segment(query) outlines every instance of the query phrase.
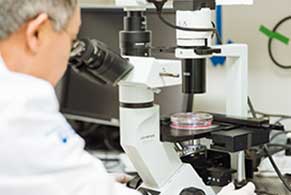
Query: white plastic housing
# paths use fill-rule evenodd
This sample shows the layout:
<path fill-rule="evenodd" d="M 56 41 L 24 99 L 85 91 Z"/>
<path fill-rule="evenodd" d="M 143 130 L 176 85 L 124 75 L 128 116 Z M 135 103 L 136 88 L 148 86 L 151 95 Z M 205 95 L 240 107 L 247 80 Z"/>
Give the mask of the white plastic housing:
<path fill-rule="evenodd" d="M 182 83 L 181 76 L 182 72 L 182 68 L 181 61 L 177 60 L 160 60 L 155 58 L 147 57 L 129 57 L 129 61 L 134 67 L 133 71 L 124 79 L 119 83 L 123 85 L 146 86 L 151 89 L 155 89 L 170 86 L 181 85 Z M 160 76 L 160 73 L 167 73 L 178 76 L 180 77 Z"/>
<path fill-rule="evenodd" d="M 176 14 L 176 22 L 177 26 L 183 27 L 186 28 L 213 28 L 211 21 L 211 10 L 209 9 L 203 9 L 199 11 L 177 11 Z M 199 44 L 204 45 L 204 39 L 209 39 L 211 36 L 212 32 L 193 32 L 189 31 L 177 30 L 177 44 L 180 46 L 192 46 L 194 45 L 199 46 Z"/>
<path fill-rule="evenodd" d="M 153 4 L 152 3 L 148 3 L 147 0 L 115 0 L 115 5 L 118 7 L 122 7 L 126 9 L 140 9 L 155 8 Z M 168 1 L 165 5 L 165 8 L 173 8 L 172 1 Z"/>
<path fill-rule="evenodd" d="M 208 41 L 206 45 L 206 40 L 210 40 L 213 32 L 211 31 L 201 32 L 191 31 L 177 30 L 177 45 L 180 47 L 176 49 L 175 53 L 177 58 L 184 59 L 190 59 L 205 58 L 208 56 L 198 56 L 194 51 L 193 47 L 203 46 L 210 46 L 210 41 Z M 206 8 L 198 11 L 177 11 L 176 14 L 176 25 L 181 27 L 188 28 L 209 29 L 213 28 L 211 14 L 211 10 Z"/>
<path fill-rule="evenodd" d="M 129 7 L 146 8 L 152 8 L 153 6 L 152 4 L 147 2 L 147 0 L 115 0 L 115 5 L 118 7 L 122 7 L 126 8 Z M 254 2 L 254 0 L 216 0 L 216 4 L 219 5 L 252 5 Z M 172 0 L 169 0 L 166 5 L 167 8 L 172 8 Z"/>
<path fill-rule="evenodd" d="M 219 5 L 252 5 L 254 2 L 254 0 L 216 0 L 216 4 Z"/>
<path fill-rule="evenodd" d="M 114 3 L 118 6 L 147 6 L 151 4 L 146 1 L 148 0 L 115 0 L 116 3 Z"/>

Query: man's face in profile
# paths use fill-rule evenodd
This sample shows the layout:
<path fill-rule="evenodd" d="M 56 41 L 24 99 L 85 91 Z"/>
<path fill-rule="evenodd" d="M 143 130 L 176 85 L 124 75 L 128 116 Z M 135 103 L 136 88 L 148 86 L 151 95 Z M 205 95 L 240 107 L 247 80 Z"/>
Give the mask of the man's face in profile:
<path fill-rule="evenodd" d="M 59 32 L 54 31 L 51 24 L 50 29 L 46 33 L 47 38 L 43 39 L 45 40 L 41 51 L 40 51 L 42 62 L 39 62 L 43 68 L 45 72 L 42 74 L 47 74 L 50 82 L 54 85 L 61 79 L 65 71 L 66 71 L 68 62 L 73 41 L 77 38 L 77 34 L 78 34 L 81 23 L 80 13 L 80 9 L 81 8 L 77 7 L 73 16 L 70 20 L 66 28 Z"/>

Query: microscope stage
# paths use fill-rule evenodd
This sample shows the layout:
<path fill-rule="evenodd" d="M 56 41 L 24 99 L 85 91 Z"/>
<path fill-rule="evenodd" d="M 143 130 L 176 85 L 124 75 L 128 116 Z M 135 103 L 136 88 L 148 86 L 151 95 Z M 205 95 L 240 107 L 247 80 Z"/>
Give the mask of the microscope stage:
<path fill-rule="evenodd" d="M 272 129 L 283 130 L 281 126 L 274 125 L 270 124 L 268 120 L 262 119 L 251 119 L 232 117 L 228 117 L 224 115 L 213 114 L 214 118 L 213 125 L 209 128 L 191 130 L 183 129 L 177 129 L 171 128 L 171 123 L 169 119 L 163 119 L 161 122 L 161 141 L 165 142 L 178 143 L 185 141 L 193 140 L 197 139 L 206 138 L 211 139 L 213 143 L 211 146 L 211 148 L 227 152 L 236 152 L 245 150 L 255 146 L 263 145 L 264 144 L 269 143 L 270 132 Z"/>
<path fill-rule="evenodd" d="M 203 138 L 211 136 L 211 133 L 214 132 L 222 130 L 231 129 L 235 128 L 237 126 L 233 125 L 213 124 L 211 127 L 207 128 L 191 130 L 187 129 L 177 129 L 171 128 L 169 124 L 164 123 L 164 124 L 161 125 L 161 137 L 162 141 L 169 142 L 175 142 L 173 143 L 180 142 L 190 140 Z"/>

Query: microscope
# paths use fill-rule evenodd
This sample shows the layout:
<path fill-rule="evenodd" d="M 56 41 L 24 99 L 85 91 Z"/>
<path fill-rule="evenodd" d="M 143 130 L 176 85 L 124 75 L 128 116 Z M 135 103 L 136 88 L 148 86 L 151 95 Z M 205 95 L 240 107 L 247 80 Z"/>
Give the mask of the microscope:
<path fill-rule="evenodd" d="M 269 142 L 270 130 L 278 127 L 270 124 L 268 120 L 247 118 L 248 114 L 247 102 L 248 92 L 248 47 L 244 44 L 235 44 L 212 46 L 211 41 L 212 37 L 216 32 L 215 25 L 211 19 L 211 12 L 219 5 L 252 4 L 252 0 L 174 0 L 171 5 L 165 0 L 118 0 L 116 4 L 124 8 L 126 15 L 124 19 L 124 30 L 120 32 L 120 42 L 121 56 L 113 52 L 102 43 L 95 40 L 80 40 L 75 43 L 71 54 L 70 65 L 76 71 L 93 82 L 104 84 L 118 85 L 119 89 L 120 111 L 120 127 L 121 145 L 136 169 L 143 182 L 136 188 L 145 195 L 216 195 L 211 185 L 222 186 L 232 181 L 234 173 L 239 184 L 246 180 L 245 159 L 244 151 L 252 147 L 262 145 Z M 170 120 L 160 118 L 160 106 L 154 104 L 154 97 L 162 88 L 181 84 L 184 94 L 200 94 L 206 92 L 206 70 L 207 58 L 213 56 L 227 56 L 226 73 L 226 115 L 213 114 L 213 124 L 207 128 L 187 130 L 173 128 Z M 145 14 L 146 8 L 153 6 L 157 9 L 157 15 L 163 23 L 175 30 L 177 35 L 177 45 L 175 49 L 176 60 L 164 60 L 151 57 L 151 39 L 153 35 L 147 28 L 147 23 Z M 163 18 L 163 6 L 169 6 L 176 11 L 176 25 Z M 196 164 L 209 164 L 208 161 L 212 161 L 213 166 L 200 167 Z M 204 147 L 201 140 L 209 140 Z M 217 165 L 224 165 L 223 169 Z"/>

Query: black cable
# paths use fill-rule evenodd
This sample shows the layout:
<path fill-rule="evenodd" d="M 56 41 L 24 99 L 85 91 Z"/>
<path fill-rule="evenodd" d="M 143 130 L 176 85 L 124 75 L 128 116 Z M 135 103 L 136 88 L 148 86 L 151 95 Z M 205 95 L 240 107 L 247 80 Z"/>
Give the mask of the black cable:
<path fill-rule="evenodd" d="M 165 19 L 162 15 L 162 11 L 157 11 L 158 16 L 161 21 L 166 25 L 172 28 L 184 31 L 188 31 L 201 32 L 214 32 L 215 34 L 216 29 L 214 28 L 188 28 L 175 25 Z"/>
<path fill-rule="evenodd" d="M 260 111 L 256 111 L 256 114 L 262 115 L 264 117 L 273 117 L 278 118 L 291 119 L 291 116 L 290 115 L 278 114 L 273 114 L 265 113 Z"/>
<path fill-rule="evenodd" d="M 258 195 L 279 195 L 277 194 L 272 193 L 265 191 L 261 190 L 257 190 L 254 192 Z"/>
<path fill-rule="evenodd" d="M 267 145 L 264 146 L 264 151 L 268 157 L 270 161 L 270 162 L 272 165 L 279 178 L 282 182 L 283 184 L 289 192 L 291 192 L 291 188 L 289 184 L 287 182 L 282 174 L 279 169 L 271 155 L 270 156 L 269 150 Z"/>
<path fill-rule="evenodd" d="M 253 104 L 250 97 L 248 95 L 248 105 L 253 118 L 257 119 L 255 118 L 257 118 L 255 109 L 254 108 Z"/>
<path fill-rule="evenodd" d="M 280 122 L 287 120 L 291 120 L 291 118 L 280 118 L 274 123 L 277 124 L 282 125 L 282 123 Z"/>
<path fill-rule="evenodd" d="M 275 134 L 271 137 L 270 141 L 272 141 L 279 136 L 285 134 L 291 133 L 291 131 L 286 131 L 282 132 L 279 132 Z"/>
<path fill-rule="evenodd" d="M 291 65 L 284 65 L 278 62 L 275 58 L 272 51 L 272 46 L 273 38 L 270 38 L 268 44 L 268 50 L 270 57 L 274 64 L 280 68 L 285 69 L 291 69 Z M 289 20 L 291 20 L 291 16 L 289 16 L 282 19 L 282 20 L 277 23 L 273 29 L 273 32 L 276 32 L 279 27 L 284 23 Z"/>
<path fill-rule="evenodd" d="M 213 21 L 212 23 L 214 30 L 215 28 L 215 33 L 217 40 L 218 44 L 220 45 L 224 44 L 223 43 L 221 36 L 220 37 L 219 33 L 216 28 L 216 25 Z"/>
<path fill-rule="evenodd" d="M 159 18 L 164 24 L 172 28 L 185 31 L 202 32 L 213 32 L 213 34 L 215 34 L 217 38 L 217 40 L 219 44 L 223 44 L 223 42 L 217 30 L 214 22 L 212 22 L 213 28 L 189 28 L 178 26 L 174 24 L 173 24 L 165 19 L 162 14 L 164 5 L 167 1 L 168 0 L 164 0 L 160 2 L 156 1 L 149 1 L 152 2 L 156 6 L 156 10 Z"/>
<path fill-rule="evenodd" d="M 291 149 L 291 146 L 290 145 L 278 144 L 267 144 L 268 147 L 278 147 L 286 149 Z"/>
<path fill-rule="evenodd" d="M 162 15 L 162 11 L 157 11 L 159 19 L 166 25 L 174 29 L 182 30 L 184 31 L 201 32 L 213 32 L 213 35 L 214 33 L 216 37 L 219 44 L 222 45 L 223 43 L 223 42 L 216 28 L 216 26 L 214 22 L 211 22 L 213 26 L 213 28 L 187 28 L 175 25 L 166 20 Z"/>

